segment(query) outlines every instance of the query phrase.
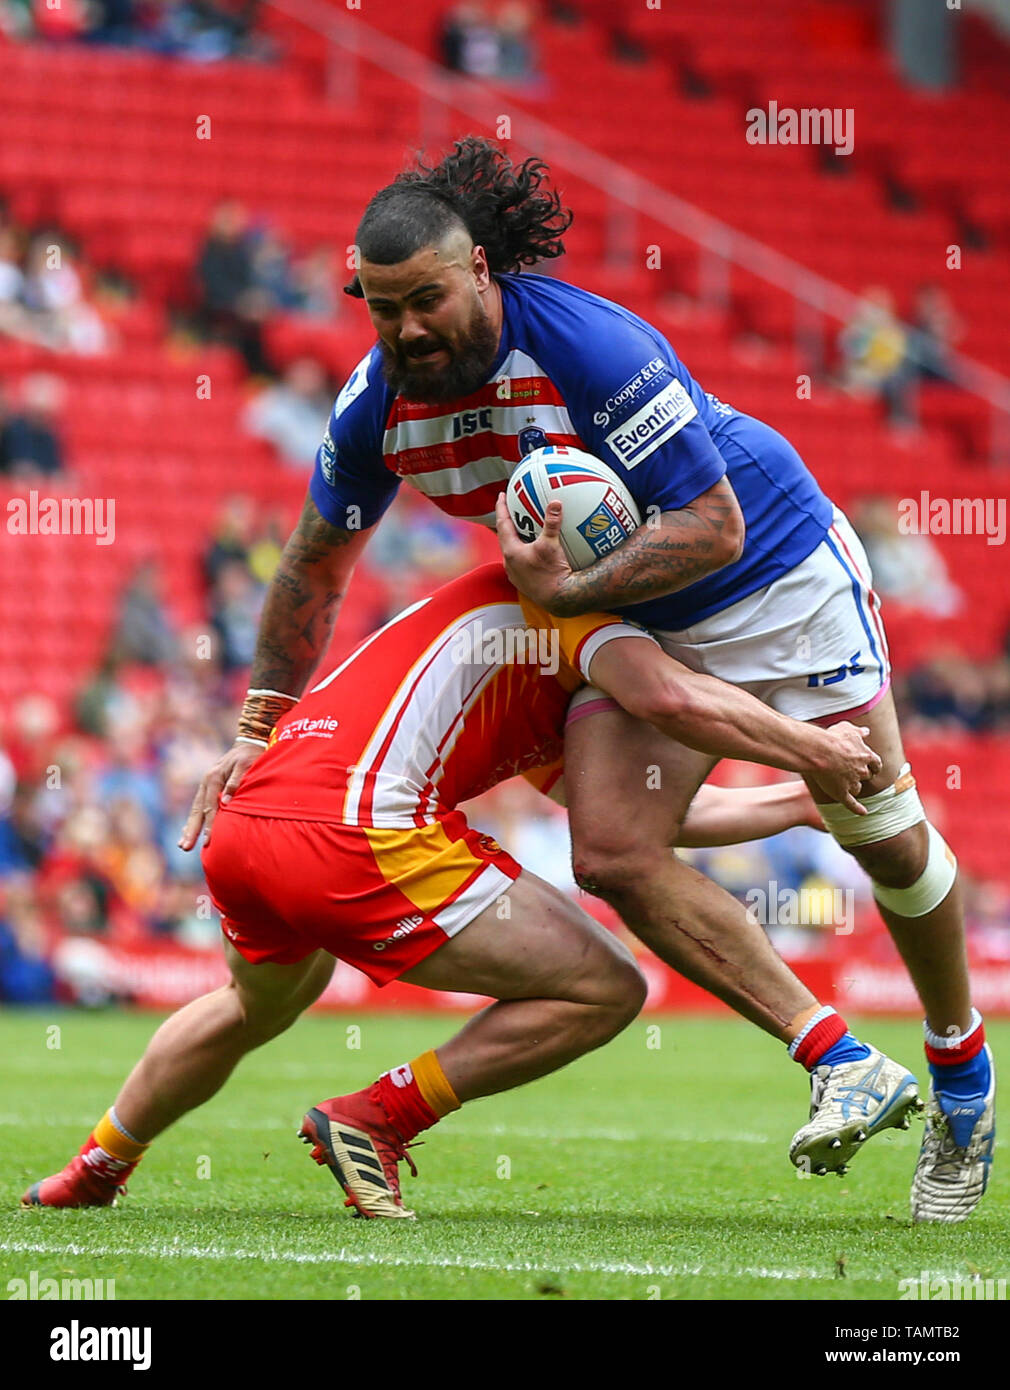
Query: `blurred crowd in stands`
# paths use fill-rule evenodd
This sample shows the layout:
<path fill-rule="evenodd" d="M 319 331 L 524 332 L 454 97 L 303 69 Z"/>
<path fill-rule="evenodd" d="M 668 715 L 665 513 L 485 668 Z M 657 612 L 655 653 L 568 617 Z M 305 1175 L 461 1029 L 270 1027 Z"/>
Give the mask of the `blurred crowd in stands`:
<path fill-rule="evenodd" d="M 465 0 L 446 12 L 439 36 L 439 57 L 444 66 L 470 77 L 529 87 L 538 81 L 536 46 L 533 36 L 534 10 L 522 0 L 506 0 L 495 8 L 483 0 Z"/>
<path fill-rule="evenodd" d="M 0 333 L 58 352 L 96 354 L 104 352 L 110 344 L 110 330 L 97 308 L 88 299 L 72 252 L 54 230 L 42 230 L 30 235 L 10 221 L 0 208 Z"/>
<path fill-rule="evenodd" d="M 880 399 L 892 426 L 911 428 L 917 424 L 917 386 L 923 382 L 942 382 L 957 386 L 952 357 L 964 329 L 946 293 L 937 285 L 921 285 L 906 324 L 900 320 L 894 295 L 884 287 L 871 287 L 863 293 L 859 306 L 838 337 L 841 385 L 852 394 Z"/>
<path fill-rule="evenodd" d="M 38 372 L 24 376 L 16 392 L 10 394 L 0 386 L 0 475 L 35 482 L 61 472 L 64 466 L 64 449 L 60 432 L 60 416 L 65 402 L 65 387 L 61 379 L 54 374 Z"/>
<path fill-rule="evenodd" d="M 254 28 L 260 0 L 61 0 L 57 5 L 48 0 L 0 0 L 0 30 L 11 38 L 61 42 L 77 42 L 133 48 L 199 62 L 210 62 L 231 57 L 271 60 L 274 49 Z"/>
<path fill-rule="evenodd" d="M 41 1000 L 56 996 L 102 1002 L 98 965 L 79 942 L 130 944 L 160 939 L 217 949 L 219 928 L 206 896 L 198 853 L 185 854 L 176 844 L 198 781 L 233 737 L 266 589 L 293 521 L 238 494 L 227 501 L 205 551 L 206 623 L 184 630 L 177 628 L 155 560 L 141 564 L 125 592 L 106 657 L 79 695 L 69 720 L 48 697 L 26 693 L 0 727 L 0 999 Z M 478 562 L 472 531 L 412 495 L 396 501 L 357 580 L 358 596 L 342 639 L 345 647 L 469 563 Z"/>
<path fill-rule="evenodd" d="M 272 369 L 263 341 L 264 324 L 277 314 L 295 314 L 332 324 L 342 311 L 333 249 L 319 245 L 300 258 L 294 255 L 281 237 L 269 224 L 255 222 L 242 204 L 230 200 L 221 203 L 214 212 L 195 265 L 196 325 L 209 340 L 229 342 L 241 352 L 252 375 L 268 376 Z"/>

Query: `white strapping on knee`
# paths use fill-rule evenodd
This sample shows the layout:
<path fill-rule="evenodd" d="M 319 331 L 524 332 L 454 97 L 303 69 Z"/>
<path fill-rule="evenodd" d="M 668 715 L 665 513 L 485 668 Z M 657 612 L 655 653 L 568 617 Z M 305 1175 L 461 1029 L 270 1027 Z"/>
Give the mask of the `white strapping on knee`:
<path fill-rule="evenodd" d="M 916 789 L 915 778 L 911 775 L 910 764 L 906 762 L 902 767 L 894 784 L 880 792 L 861 799 L 868 814 L 860 816 L 839 803 L 818 804 L 818 809 L 830 833 L 844 847 L 873 843 L 889 838 L 927 819 Z"/>
<path fill-rule="evenodd" d="M 886 887 L 873 881 L 873 894 L 878 903 L 901 917 L 912 918 L 924 916 L 940 905 L 950 892 L 957 875 L 957 861 L 952 851 L 938 831 L 927 821 L 929 846 L 926 865 L 922 873 L 914 883 L 904 888 Z"/>
<path fill-rule="evenodd" d="M 945 899 L 957 876 L 957 862 L 955 856 L 938 831 L 928 822 L 912 776 L 909 763 L 904 763 L 894 784 L 883 791 L 861 799 L 868 813 L 863 817 L 836 803 L 817 806 L 828 829 L 841 846 L 848 848 L 887 840 L 917 824 L 925 822 L 928 836 L 927 861 L 922 873 L 914 883 L 904 888 L 889 887 L 873 881 L 873 894 L 879 904 L 902 917 L 913 918 L 928 914 Z"/>

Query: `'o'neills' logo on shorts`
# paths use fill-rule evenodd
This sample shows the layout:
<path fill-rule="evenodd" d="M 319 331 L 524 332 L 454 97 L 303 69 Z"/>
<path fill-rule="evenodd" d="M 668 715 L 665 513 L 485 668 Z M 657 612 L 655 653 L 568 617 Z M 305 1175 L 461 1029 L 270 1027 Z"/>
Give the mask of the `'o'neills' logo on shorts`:
<path fill-rule="evenodd" d="M 389 946 L 411 934 L 415 929 L 423 923 L 424 918 L 421 914 L 400 919 L 397 925 L 397 929 L 383 941 L 373 943 L 373 950 L 378 951 L 383 951 Z"/>

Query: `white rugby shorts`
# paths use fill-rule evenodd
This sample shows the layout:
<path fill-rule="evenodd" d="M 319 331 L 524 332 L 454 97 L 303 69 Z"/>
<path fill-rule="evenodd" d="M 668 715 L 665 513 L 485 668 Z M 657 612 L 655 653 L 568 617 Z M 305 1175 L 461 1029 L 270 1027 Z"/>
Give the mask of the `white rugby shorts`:
<path fill-rule="evenodd" d="M 741 687 L 781 713 L 803 721 L 832 722 L 869 711 L 889 688 L 890 668 L 886 639 L 865 549 L 844 514 L 835 507 L 832 526 L 824 541 L 806 558 L 780 579 L 693 626 L 680 631 L 651 630 L 665 651 L 690 668 Z M 593 687 L 584 687 L 573 698 L 569 717 L 578 717 L 587 703 L 608 698 Z"/>

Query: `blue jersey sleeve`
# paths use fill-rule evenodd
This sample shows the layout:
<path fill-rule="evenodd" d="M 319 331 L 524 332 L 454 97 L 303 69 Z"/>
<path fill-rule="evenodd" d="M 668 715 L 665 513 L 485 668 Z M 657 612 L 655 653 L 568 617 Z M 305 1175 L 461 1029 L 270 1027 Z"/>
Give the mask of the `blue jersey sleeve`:
<path fill-rule="evenodd" d="M 727 472 L 725 463 L 699 412 L 700 390 L 679 362 L 668 342 L 645 322 L 593 297 L 582 296 L 578 309 L 553 324 L 554 331 L 564 340 L 564 358 L 558 357 L 556 378 L 562 390 L 573 426 L 588 450 L 608 464 L 623 480 L 643 512 L 652 505 L 663 511 L 679 510 L 715 484 Z"/>
<path fill-rule="evenodd" d="M 374 350 L 360 362 L 343 387 L 334 404 L 325 435 L 318 451 L 309 489 L 310 496 L 324 519 L 334 526 L 349 530 L 367 529 L 378 521 L 393 501 L 400 479 L 385 466 L 382 444 L 387 392 L 382 376 L 380 355 Z"/>

